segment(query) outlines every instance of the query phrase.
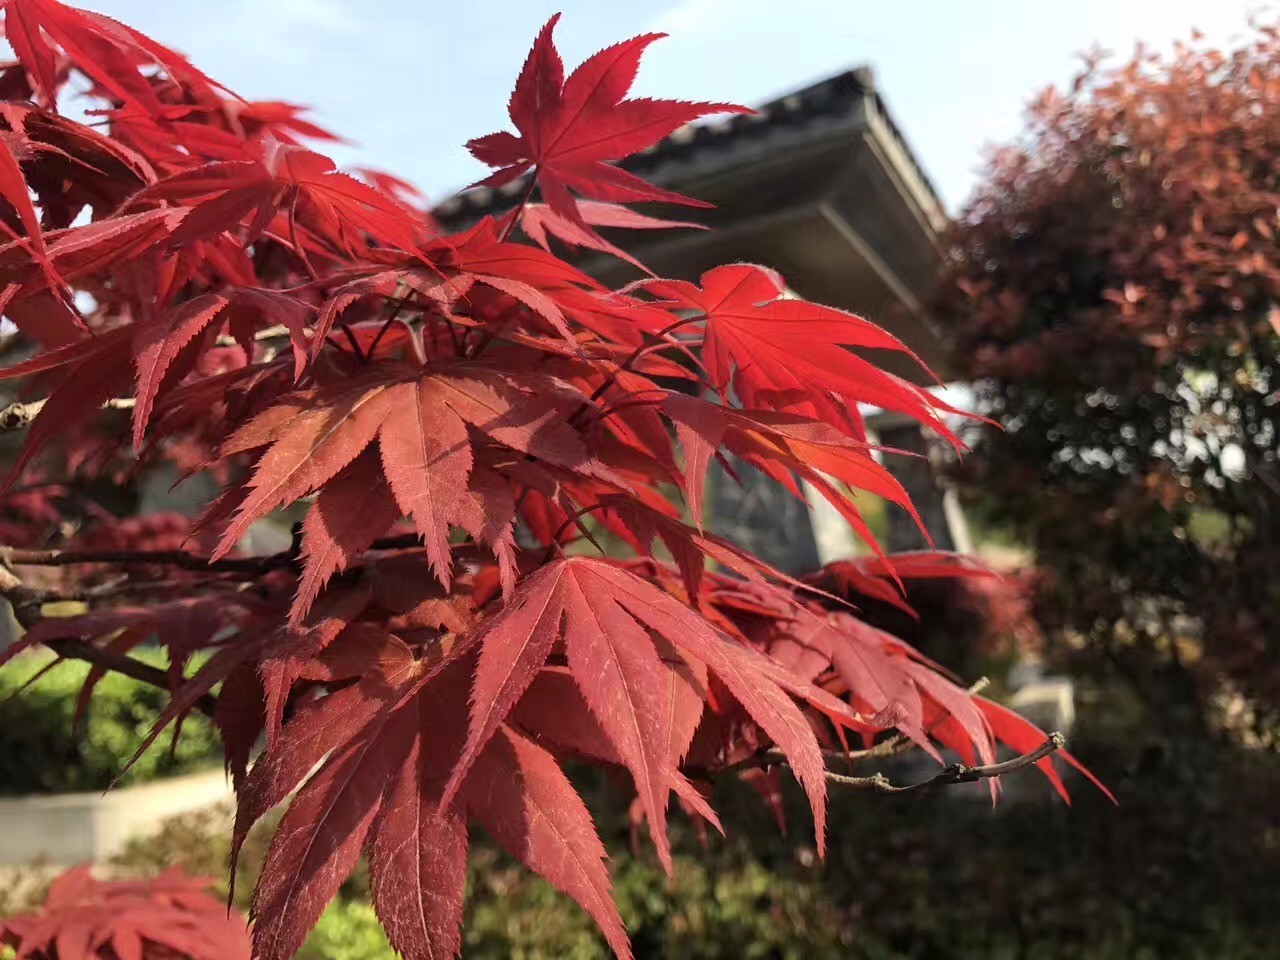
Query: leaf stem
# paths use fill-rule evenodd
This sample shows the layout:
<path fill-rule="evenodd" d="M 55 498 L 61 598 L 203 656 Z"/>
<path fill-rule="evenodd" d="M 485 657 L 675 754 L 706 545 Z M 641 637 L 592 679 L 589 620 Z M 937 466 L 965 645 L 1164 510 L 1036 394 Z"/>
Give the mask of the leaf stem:
<path fill-rule="evenodd" d="M 372 359 L 381 340 L 408 304 L 414 291 L 411 286 L 399 299 L 393 308 L 390 315 L 379 330 L 371 344 L 367 354 L 368 358 Z"/>
<path fill-rule="evenodd" d="M 343 322 L 340 327 L 350 346 L 358 362 L 364 363 L 368 361 L 356 338 L 350 326 Z"/>
<path fill-rule="evenodd" d="M 515 226 L 531 199 L 537 184 L 537 172 L 536 167 L 530 174 L 528 184 L 518 204 L 512 208 L 508 219 L 504 224 L 498 238 L 501 243 L 507 241 Z"/>

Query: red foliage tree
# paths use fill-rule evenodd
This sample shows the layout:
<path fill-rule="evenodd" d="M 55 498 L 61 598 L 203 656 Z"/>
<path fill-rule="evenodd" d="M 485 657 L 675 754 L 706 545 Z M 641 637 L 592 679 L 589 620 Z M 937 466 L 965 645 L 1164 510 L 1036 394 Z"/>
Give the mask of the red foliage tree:
<path fill-rule="evenodd" d="M 977 381 L 983 403 L 1006 429 L 986 432 L 965 467 L 998 516 L 1024 534 L 1056 585 L 1046 598 L 1064 626 L 1092 641 L 1150 692 L 1166 677 L 1178 711 L 1194 701 L 1194 688 L 1213 696 L 1225 676 L 1276 717 L 1280 704 L 1276 641 L 1280 633 L 1280 594 L 1272 571 L 1280 554 L 1280 404 L 1280 222 L 1280 31 L 1260 27 L 1237 49 L 1224 52 L 1199 41 L 1162 58 L 1143 51 L 1116 66 L 1093 62 L 1066 92 L 1050 90 L 1034 103 L 1023 139 L 996 154 L 985 182 L 956 227 L 952 273 L 940 306 L 959 338 L 957 355 Z"/>
<path fill-rule="evenodd" d="M 548 235 L 610 251 L 596 225 L 654 227 L 620 202 L 699 203 L 656 188 L 611 164 L 701 116 L 743 107 L 626 98 L 650 34 L 607 48 L 566 76 L 547 24 L 539 34 L 509 102 L 515 130 L 472 140 L 470 151 L 497 169 L 484 184 L 524 181 L 523 201 L 509 213 L 447 236 L 387 177 L 352 178 L 300 142 L 327 138 L 291 105 L 240 100 L 169 49 L 112 20 L 49 0 L 6 0 L 5 29 L 19 61 L 5 69 L 0 188 L 9 243 L 0 248 L 0 282 L 8 316 L 41 351 L 3 372 L 43 398 L 9 482 L 49 444 L 72 444 L 131 406 L 131 427 L 108 431 L 112 451 L 142 464 L 178 457 L 188 473 L 220 469 L 227 487 L 186 533 L 213 543 L 210 556 L 170 549 L 7 550 L 10 564 L 122 565 L 127 573 L 82 592 L 96 607 L 78 618 L 39 618 L 44 593 L 5 571 L 2 585 L 29 630 L 4 656 L 37 644 L 172 687 L 172 700 L 142 747 L 194 709 L 210 712 L 220 727 L 239 800 L 234 846 L 266 811 L 296 792 L 271 846 L 253 903 L 255 956 L 290 957 L 363 851 L 369 858 L 374 904 L 396 949 L 413 959 L 457 952 L 469 823 L 478 823 L 511 854 L 583 905 L 620 957 L 630 953 L 591 816 L 560 765 L 569 757 L 629 771 L 659 859 L 671 865 L 666 822 L 672 793 L 687 815 L 720 825 L 706 797 L 713 777 L 732 772 L 769 785 L 786 766 L 809 795 L 821 851 L 829 780 L 890 789 L 882 776 L 859 781 L 826 771 L 829 757 L 856 757 L 847 735 L 953 750 L 968 766 L 945 769 L 941 783 L 997 776 L 996 745 L 1007 743 L 1063 788 L 1050 756 L 1061 742 L 961 687 L 912 649 L 701 527 L 701 490 L 710 461 L 727 450 L 798 494 L 797 475 L 820 489 L 858 530 L 867 531 L 844 487 L 868 490 L 910 509 L 907 495 L 871 453 L 856 404 L 867 400 L 945 432 L 934 397 L 862 359 L 858 348 L 906 349 L 862 318 L 787 297 L 781 276 L 746 264 L 712 269 L 698 284 L 654 279 L 613 291 L 545 249 Z M 245 556 L 243 534 L 271 512 L 313 497 L 292 551 Z M 71 74 L 87 77 L 100 104 L 89 127 L 56 112 Z M 156 672 L 127 653 L 151 636 L 168 648 L 174 668 Z M 603 560 L 581 554 L 599 529 L 623 541 L 633 557 Z M 880 593 L 896 576 L 888 559 L 865 579 Z M 183 667 L 196 650 L 209 655 L 189 677 Z"/>

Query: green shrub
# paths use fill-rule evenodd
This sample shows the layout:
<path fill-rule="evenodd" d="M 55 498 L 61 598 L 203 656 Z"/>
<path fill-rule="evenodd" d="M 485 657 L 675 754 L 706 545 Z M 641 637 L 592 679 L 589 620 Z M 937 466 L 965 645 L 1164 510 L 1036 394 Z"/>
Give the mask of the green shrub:
<path fill-rule="evenodd" d="M 1272 903 L 1280 874 L 1280 832 L 1273 809 L 1280 782 L 1280 763 L 1274 755 L 1217 748 L 1189 758 L 1185 750 L 1155 749 L 1126 726 L 1077 730 L 1076 744 L 1106 773 L 1121 802 L 1119 809 L 1081 789 L 1072 808 L 1032 794 L 993 811 L 985 801 L 966 803 L 951 792 L 909 798 L 838 792 L 831 808 L 831 845 L 824 863 L 782 837 L 759 805 L 741 789 L 718 790 L 716 807 L 737 825 L 736 839 L 700 847 L 676 819 L 676 876 L 667 878 L 648 851 L 634 857 L 627 849 L 627 823 L 595 796 L 620 908 L 639 960 L 911 960 L 940 957 L 956 960 L 1258 960 L 1274 956 L 1280 925 Z M 477 833 L 468 875 L 463 955 L 470 960 L 608 960 L 610 955 L 588 918 L 565 897 L 524 871 Z M 170 864 L 217 877 L 225 877 L 229 809 L 178 818 L 116 860 L 115 868 L 149 875 Z M 369 906 L 363 870 L 355 872 L 304 947 L 301 960 L 390 960 L 393 956 Z M 245 905 L 274 823 L 251 832 L 237 874 L 237 904 Z M 802 835 L 809 828 L 801 797 L 792 796 L 791 827 Z"/>
<path fill-rule="evenodd" d="M 365 902 L 340 900 L 333 903 L 324 913 L 297 956 L 297 960 L 396 960 L 397 955 L 389 944 L 371 905 Z"/>
<path fill-rule="evenodd" d="M 76 697 L 91 668 L 78 660 L 60 663 L 23 690 L 23 684 L 51 662 L 49 655 L 25 655 L 0 673 L 0 795 L 15 795 L 103 790 L 110 786 L 138 747 L 169 698 L 166 692 L 115 673 L 106 675 L 98 685 L 89 708 L 78 730 L 72 731 Z M 151 746 L 120 780 L 121 785 L 134 784 L 216 765 L 222 757 L 215 727 L 202 716 L 193 715 L 183 723 L 176 747 L 167 735 Z M 159 651 L 143 651 L 134 655 L 157 666 L 165 664 Z"/>

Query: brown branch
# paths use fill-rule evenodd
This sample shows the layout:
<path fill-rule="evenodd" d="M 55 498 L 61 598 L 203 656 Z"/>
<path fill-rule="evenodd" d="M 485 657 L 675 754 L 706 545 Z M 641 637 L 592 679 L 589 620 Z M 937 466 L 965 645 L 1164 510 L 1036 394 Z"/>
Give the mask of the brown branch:
<path fill-rule="evenodd" d="M 43 644 L 61 658 L 79 660 L 111 670 L 172 693 L 168 676 L 166 672 L 127 655 L 88 643 L 76 636 L 49 640 Z M 5 565 L 0 565 L 0 595 L 11 604 L 15 618 L 22 627 L 29 629 L 42 619 L 41 606 L 45 603 L 68 599 L 62 595 L 36 590 L 26 585 Z M 215 714 L 216 698 L 207 693 L 196 702 L 195 708 L 210 718 Z"/>
<path fill-rule="evenodd" d="M 917 744 L 900 734 L 896 734 L 866 749 L 849 751 L 834 749 L 823 749 L 821 753 L 826 762 L 842 762 L 850 765 L 863 760 L 896 756 L 916 748 Z M 709 776 L 720 776 L 755 769 L 768 769 L 788 765 L 787 754 L 776 748 L 760 750 L 744 758 L 720 767 L 700 769 L 695 772 Z"/>
<path fill-rule="evenodd" d="M 39 607 L 46 602 L 50 602 L 48 594 L 33 589 L 25 585 L 5 564 L 0 569 L 0 595 L 9 602 L 13 609 L 15 618 L 22 627 L 28 628 L 40 619 Z"/>
<path fill-rule="evenodd" d="M 839 761 L 851 765 L 856 762 L 872 759 L 882 759 L 896 756 L 915 750 L 919 745 L 904 734 L 897 733 L 865 749 L 848 751 L 844 750 L 826 749 L 821 752 L 827 761 Z M 775 748 L 760 751 L 734 763 L 716 769 L 712 772 L 717 775 L 751 769 L 785 766 L 788 760 L 783 752 Z M 975 681 L 967 690 L 968 695 L 976 695 L 990 685 L 990 679 L 984 676 Z M 932 733 L 937 723 L 925 730 L 926 735 Z"/>
<path fill-rule="evenodd" d="M 0 566 L 66 566 L 80 564 L 110 564 L 172 566 L 194 572 L 260 574 L 290 566 L 297 558 L 292 551 L 250 557 L 213 559 L 207 556 L 180 550 L 116 550 L 28 549 L 0 546 Z M 411 533 L 378 539 L 370 545 L 368 552 L 412 549 L 421 546 L 421 535 Z M 458 550 L 470 545 L 456 545 L 453 549 Z M 67 596 L 60 599 L 78 599 Z"/>
<path fill-rule="evenodd" d="M 158 585 L 118 581 L 69 592 L 38 590 L 25 584 L 10 568 L 11 564 L 35 566 L 61 566 L 85 563 L 109 563 L 170 565 L 195 571 L 258 573 L 289 565 L 295 559 L 289 551 L 266 556 L 212 561 L 206 557 L 181 551 L 110 551 L 32 550 L 0 546 L 0 597 L 9 602 L 19 624 L 27 630 L 44 618 L 41 609 L 45 603 L 92 599 L 129 589 Z M 77 637 L 49 639 L 43 644 L 60 657 L 87 662 L 172 692 L 166 672 L 127 655 L 88 643 Z M 370 550 L 395 550 L 421 546 L 416 533 L 376 540 Z M 210 717 L 214 715 L 216 696 L 207 693 L 196 702 L 195 709 Z M 164 586 L 174 585 L 161 581 Z"/>
<path fill-rule="evenodd" d="M 0 409 L 0 431 L 8 431 L 26 428 L 36 418 L 47 402 L 47 398 L 29 402 L 15 401 Z M 118 398 L 107 400 L 100 409 L 132 410 L 135 404 L 134 398 Z"/>
<path fill-rule="evenodd" d="M 135 680 L 163 689 L 172 694 L 167 673 L 163 670 L 145 663 L 127 655 L 88 643 L 78 638 L 66 638 L 49 641 L 46 645 L 62 658 L 81 660 L 127 676 Z M 207 693 L 196 702 L 194 708 L 212 719 L 216 705 L 216 696 Z"/>
<path fill-rule="evenodd" d="M 251 339 L 254 343 L 265 344 L 264 359 L 269 362 L 275 359 L 279 354 L 279 348 L 289 340 L 289 329 L 280 323 L 255 332 Z M 243 341 L 229 335 L 219 335 L 213 343 L 219 347 L 237 347 L 242 345 Z"/>
<path fill-rule="evenodd" d="M 977 766 L 952 764 L 927 780 L 905 785 L 894 784 L 885 774 L 879 772 L 866 776 L 852 776 L 828 769 L 824 771 L 826 781 L 836 785 L 892 793 L 901 793 L 993 778 L 1025 768 L 1065 748 L 1065 736 L 1055 731 L 1036 749 L 999 763 Z M 826 749 L 821 752 L 825 760 L 849 763 L 871 759 L 892 757 L 915 749 L 918 745 L 900 733 L 862 750 L 850 751 Z M 688 772 L 692 774 L 712 777 L 754 769 L 770 769 L 789 766 L 786 754 L 776 748 L 762 751 L 720 768 Z M 972 696 L 985 688 L 990 681 L 983 676 L 967 690 Z"/>
<path fill-rule="evenodd" d="M 292 561 L 288 552 L 263 556 L 213 560 L 209 557 L 180 550 L 140 551 L 114 550 L 64 550 L 54 549 L 40 550 L 0 547 L 0 562 L 6 565 L 41 566 L 64 566 L 78 564 L 136 564 L 167 565 L 193 571 L 250 573 L 259 574 L 288 565 Z"/>
<path fill-rule="evenodd" d="M 523 193 L 519 202 L 510 212 L 510 218 L 504 225 L 498 238 L 499 242 L 506 242 L 509 238 L 521 216 L 531 200 L 538 183 L 538 176 L 536 168 L 528 177 L 528 184 Z"/>
<path fill-rule="evenodd" d="M 879 772 L 866 776 L 851 776 L 828 769 L 824 771 L 826 781 L 836 785 L 892 793 L 902 793 L 993 778 L 1028 767 L 1065 747 L 1065 737 L 1056 731 L 1040 746 L 1033 750 L 1002 762 L 979 766 L 952 764 L 927 780 L 905 785 L 894 784 L 885 774 Z M 751 769 L 771 769 L 789 766 L 782 751 L 770 750 L 715 770 L 685 771 L 692 775 L 713 777 Z M 823 750 L 825 759 L 860 759 L 889 756 L 909 750 L 915 745 L 910 743 L 904 747 L 891 738 L 864 751 L 846 753 L 839 751 Z"/>
<path fill-rule="evenodd" d="M 409 303 L 414 291 L 412 287 L 406 284 L 407 290 L 398 300 L 387 319 L 379 329 L 368 349 L 366 357 L 370 361 L 374 356 L 378 346 L 385 335 Z"/>
<path fill-rule="evenodd" d="M 829 782 L 840 785 L 893 793 L 900 793 L 993 778 L 1028 767 L 1064 748 L 1066 743 L 1065 738 L 1060 732 L 1053 732 L 1042 745 L 1033 750 L 1003 762 L 973 767 L 962 764 L 950 765 L 933 777 L 913 784 L 895 785 L 881 772 L 865 777 L 854 777 L 827 771 L 826 778 Z"/>

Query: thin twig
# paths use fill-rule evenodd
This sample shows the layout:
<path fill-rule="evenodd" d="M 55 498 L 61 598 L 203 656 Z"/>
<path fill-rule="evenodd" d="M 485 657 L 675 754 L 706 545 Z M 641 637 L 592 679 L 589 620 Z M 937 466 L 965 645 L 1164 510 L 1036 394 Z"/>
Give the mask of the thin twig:
<path fill-rule="evenodd" d="M 40 619 L 39 606 L 48 600 L 47 595 L 28 587 L 6 566 L 0 566 L 0 593 L 12 606 L 15 618 L 22 627 L 27 628 Z"/>
<path fill-rule="evenodd" d="M 823 749 L 821 753 L 825 761 L 843 763 L 850 766 L 859 761 L 889 758 L 915 749 L 918 745 L 901 734 L 896 734 L 866 749 L 849 751 L 834 749 Z M 758 751 L 738 761 L 706 771 L 712 775 L 717 776 L 754 769 L 768 769 L 788 765 L 787 754 L 776 748 Z"/>
<path fill-rule="evenodd" d="M 529 176 L 527 185 L 518 203 L 510 212 L 499 233 L 497 238 L 500 243 L 508 242 L 513 231 L 531 200 L 538 183 L 538 172 L 536 168 Z M 469 359 L 473 359 L 486 349 L 491 342 L 495 339 L 495 335 L 488 331 L 478 330 L 476 343 L 473 349 L 469 345 L 470 331 L 464 333 L 462 340 L 463 351 L 461 355 Z"/>
<path fill-rule="evenodd" d="M 350 326 L 346 323 L 340 323 L 339 327 L 346 338 L 358 362 L 362 363 L 366 363 L 366 357 L 357 340 Z"/>
<path fill-rule="evenodd" d="M 882 759 L 896 756 L 915 750 L 919 745 L 904 734 L 897 733 L 871 746 L 860 750 L 823 749 L 822 754 L 827 761 L 837 761 L 849 764 L 872 759 Z M 759 751 L 736 762 L 714 769 L 715 775 L 752 769 L 766 769 L 787 764 L 787 756 L 781 751 L 774 748 Z M 984 676 L 973 683 L 966 692 L 971 696 L 978 694 L 989 686 L 991 680 Z M 931 734 L 936 727 L 936 723 L 925 730 L 926 735 Z"/>
<path fill-rule="evenodd" d="M 193 571 L 236 572 L 258 574 L 286 566 L 292 561 L 288 552 L 257 557 L 213 559 L 206 556 L 181 550 L 136 551 L 118 550 L 96 550 L 22 549 L 0 546 L 0 562 L 5 565 L 38 566 L 63 566 L 79 564 L 167 565 Z"/>
<path fill-rule="evenodd" d="M 79 660 L 111 670 L 172 693 L 167 672 L 122 653 L 90 644 L 75 636 L 46 640 L 43 644 L 61 658 Z M 32 588 L 23 583 L 7 566 L 0 565 L 0 595 L 11 604 L 16 621 L 27 630 L 42 619 L 41 606 L 45 603 L 62 597 Z M 209 717 L 213 716 L 217 698 L 207 694 L 197 701 L 195 708 Z"/>
<path fill-rule="evenodd" d="M 288 328 L 282 324 L 276 324 L 255 332 L 251 338 L 254 342 L 261 343 L 274 340 L 282 340 L 289 336 Z M 225 334 L 217 337 L 214 345 L 221 347 L 232 347 L 241 345 L 241 341 L 234 337 Z"/>
<path fill-rule="evenodd" d="M 633 365 L 655 348 L 668 343 L 667 338 L 680 328 L 693 323 L 703 321 L 706 317 L 700 314 L 695 316 L 678 319 L 652 335 L 657 342 L 652 344 L 642 344 L 636 347 L 628 357 L 624 359 L 615 371 L 596 389 L 591 397 L 593 401 L 599 399 L 616 379 L 617 375 L 631 369 Z M 672 345 L 676 345 L 677 341 L 671 341 Z"/>
<path fill-rule="evenodd" d="M 206 558 L 178 551 L 34 551 L 0 547 L 0 597 L 8 601 L 19 624 L 28 630 L 44 618 L 40 607 L 47 603 L 83 598 L 97 588 L 66 594 L 35 589 L 25 584 L 8 566 L 10 562 L 31 565 L 61 565 L 84 562 L 167 563 L 190 569 L 250 569 L 247 564 L 254 564 L 263 569 L 288 564 L 292 559 L 291 554 L 284 552 L 265 557 L 217 561 L 209 565 Z M 85 661 L 173 693 L 166 672 L 127 655 L 91 644 L 78 637 L 48 639 L 43 644 L 61 658 Z M 420 545 L 416 534 L 380 539 L 371 546 L 370 550 L 393 550 Z M 196 701 L 194 708 L 211 719 L 214 715 L 217 699 L 213 694 L 205 694 Z"/>
<path fill-rule="evenodd" d="M 580 418 L 616 383 L 619 375 L 630 370 L 635 363 L 654 348 L 661 346 L 676 345 L 678 341 L 668 341 L 668 337 L 682 326 L 704 320 L 705 316 L 700 314 L 694 317 L 682 318 L 668 325 L 656 333 L 651 335 L 658 341 L 653 344 L 640 344 L 614 370 L 607 374 L 602 382 L 593 392 L 588 399 L 584 401 L 568 416 L 567 421 L 571 426 L 577 426 Z"/>
<path fill-rule="evenodd" d="M 498 238 L 501 243 L 508 240 L 513 230 L 531 199 L 538 182 L 537 171 L 530 174 L 528 184 L 518 204 L 511 210 L 510 219 L 505 222 Z"/>
<path fill-rule="evenodd" d="M 8 431 L 26 428 L 39 414 L 47 402 L 47 398 L 29 402 L 15 401 L 0 409 L 0 431 Z M 132 410 L 136 404 L 134 398 L 116 398 L 106 401 L 100 409 Z"/>
<path fill-rule="evenodd" d="M 894 784 L 884 773 L 879 772 L 865 776 L 853 776 L 827 769 L 823 773 L 828 782 L 841 786 L 892 793 L 901 793 L 993 778 L 1030 766 L 1065 747 L 1065 737 L 1056 731 L 1041 745 L 1034 750 L 1002 762 L 979 766 L 952 764 L 927 780 L 905 785 Z M 716 770 L 684 771 L 694 775 L 712 777 L 753 769 L 774 769 L 789 766 L 786 757 L 780 751 L 770 750 Z M 829 750 L 822 751 L 825 759 L 834 760 L 889 756 L 893 753 L 881 749 L 891 745 L 898 752 L 904 752 L 900 744 L 893 743 L 892 738 L 865 751 L 847 754 Z"/>
<path fill-rule="evenodd" d="M 78 564 L 105 564 L 175 566 L 181 569 L 200 572 L 260 574 L 290 566 L 296 558 L 292 550 L 251 557 L 212 559 L 207 556 L 180 550 L 98 550 L 24 549 L 0 545 L 0 564 L 24 566 L 66 566 Z M 376 539 L 368 548 L 369 552 L 411 549 L 421 545 L 421 537 L 414 533 Z"/>
<path fill-rule="evenodd" d="M 1065 738 L 1060 732 L 1053 732 L 1045 742 L 1034 750 L 1002 762 L 979 766 L 969 766 L 962 764 L 950 765 L 931 778 L 913 784 L 895 785 L 881 772 L 865 777 L 853 777 L 829 771 L 825 774 L 827 781 L 838 785 L 894 793 L 900 793 L 993 778 L 1028 767 L 1064 748 L 1066 743 Z"/>
<path fill-rule="evenodd" d="M 142 662 L 134 658 L 103 647 L 95 646 L 78 638 L 64 638 L 48 641 L 46 645 L 64 659 L 74 659 L 84 661 L 124 675 L 141 682 L 163 689 L 173 694 L 166 671 Z M 216 705 L 216 696 L 207 693 L 196 702 L 195 708 L 212 719 Z"/>
<path fill-rule="evenodd" d="M 378 346 L 385 335 L 404 309 L 408 304 L 414 292 L 413 288 L 409 287 L 404 295 L 400 297 L 386 320 L 375 336 L 367 352 L 367 358 L 371 360 L 375 354 Z"/>
<path fill-rule="evenodd" d="M 343 343 L 334 336 L 332 335 L 326 335 L 325 342 L 337 349 L 340 353 L 353 355 L 347 345 Z"/>

